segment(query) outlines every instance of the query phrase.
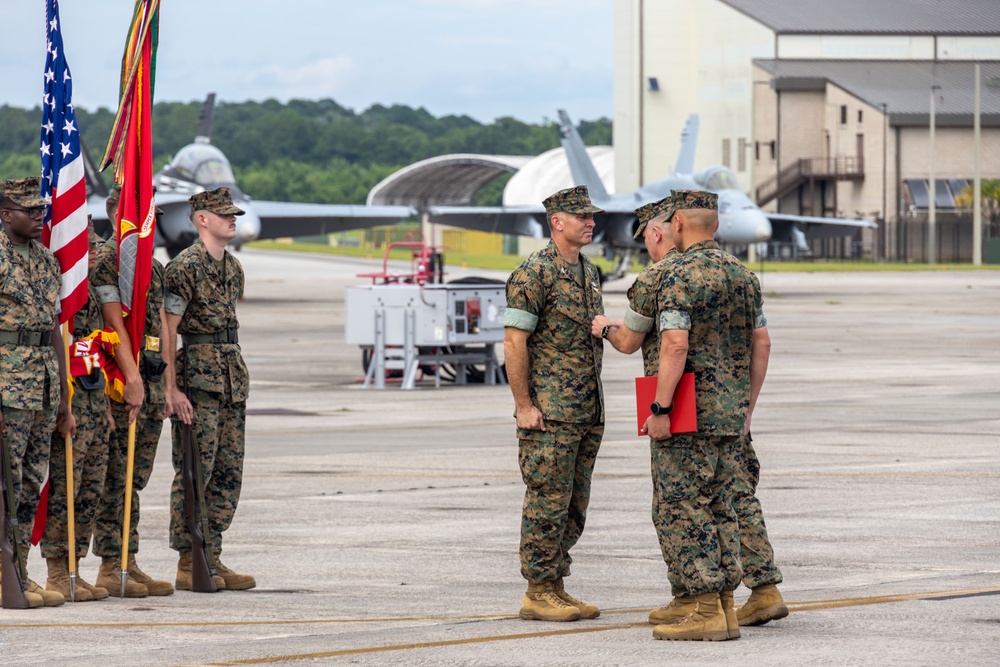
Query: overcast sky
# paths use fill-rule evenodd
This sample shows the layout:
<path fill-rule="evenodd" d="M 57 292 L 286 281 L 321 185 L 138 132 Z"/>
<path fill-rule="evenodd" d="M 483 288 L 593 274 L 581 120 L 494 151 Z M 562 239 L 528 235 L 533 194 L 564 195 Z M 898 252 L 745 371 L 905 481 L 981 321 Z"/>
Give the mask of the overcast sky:
<path fill-rule="evenodd" d="M 467 114 L 485 122 L 507 114 L 530 123 L 555 118 L 557 108 L 566 108 L 575 119 L 592 119 L 613 114 L 613 0 L 161 0 L 160 44 L 157 64 L 156 101 L 196 101 L 215 90 L 222 101 L 310 99 L 331 98 L 360 112 L 372 104 L 422 106 L 435 115 Z M 120 60 L 133 5 L 132 0 L 61 0 L 60 11 L 66 53 L 74 80 L 74 104 L 89 109 L 116 105 Z M 40 103 L 44 54 L 44 0 L 0 0 L 0 104 L 29 107 Z"/>

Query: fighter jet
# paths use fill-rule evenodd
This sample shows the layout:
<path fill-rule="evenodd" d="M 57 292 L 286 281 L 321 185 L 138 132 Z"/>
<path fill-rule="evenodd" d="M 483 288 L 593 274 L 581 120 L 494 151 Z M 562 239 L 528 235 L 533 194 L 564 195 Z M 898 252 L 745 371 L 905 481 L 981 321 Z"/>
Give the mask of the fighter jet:
<path fill-rule="evenodd" d="M 245 243 L 258 239 L 313 235 L 392 224 L 417 214 L 413 208 L 406 206 L 359 206 L 253 200 L 238 188 L 228 158 L 210 142 L 214 111 L 215 93 L 210 93 L 202 108 L 197 132 L 193 142 L 178 151 L 170 163 L 154 175 L 156 205 L 164 212 L 158 216 L 156 231 L 156 245 L 165 247 L 172 258 L 197 238 L 197 233 L 189 217 L 188 198 L 195 193 L 223 186 L 231 188 L 235 205 L 244 210 L 246 215 L 237 217 L 237 235 L 232 244 L 237 249 Z M 108 193 L 88 155 L 85 159 L 88 190 L 88 211 L 93 216 L 97 230 L 107 237 L 111 231 L 104 205 Z"/>
<path fill-rule="evenodd" d="M 564 110 L 559 110 L 561 140 L 575 185 L 587 185 L 593 203 L 607 213 L 595 217 L 594 242 L 603 245 L 606 257 L 614 260 L 614 269 L 603 278 L 611 280 L 624 276 L 635 257 L 645 252 L 642 241 L 632 238 L 638 222 L 632 211 L 641 205 L 665 197 L 674 189 L 702 189 L 718 193 L 720 227 L 715 238 L 721 243 L 746 244 L 762 243 L 772 239 L 795 243 L 806 250 L 806 236 L 835 236 L 848 234 L 860 228 L 875 228 L 875 224 L 869 221 L 825 218 L 763 212 L 738 186 L 735 175 L 727 166 L 716 165 L 694 172 L 694 160 L 699 124 L 699 114 L 689 116 L 682 137 L 682 144 L 672 176 L 646 185 L 631 193 L 609 194 L 587 152 L 579 133 Z M 428 211 L 431 222 L 500 233 L 525 235 L 538 238 L 549 235 L 544 209 L 538 205 L 487 207 L 435 206 Z"/>

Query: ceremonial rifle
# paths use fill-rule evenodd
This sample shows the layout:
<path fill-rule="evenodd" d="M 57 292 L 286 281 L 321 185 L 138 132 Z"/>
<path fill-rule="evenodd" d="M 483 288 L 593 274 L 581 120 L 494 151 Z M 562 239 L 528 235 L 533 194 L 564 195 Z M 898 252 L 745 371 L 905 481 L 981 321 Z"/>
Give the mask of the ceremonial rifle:
<path fill-rule="evenodd" d="M 214 561 L 205 541 L 205 536 L 209 534 L 208 520 L 204 495 L 202 469 L 199 447 L 189 424 L 182 424 L 183 469 L 182 474 L 184 489 L 184 507 L 185 521 L 191 537 L 192 573 L 191 590 L 195 592 L 218 592 L 214 577 L 216 570 Z"/>
<path fill-rule="evenodd" d="M 19 541 L 19 528 L 17 516 L 17 502 L 13 488 L 10 455 L 5 438 L 0 441 L 0 459 L 2 459 L 2 498 L 3 510 L 0 514 L 0 573 L 3 583 L 0 587 L 2 591 L 2 600 L 0 604 L 3 608 L 24 609 L 29 607 L 25 594 L 27 578 L 27 574 L 20 556 Z"/>

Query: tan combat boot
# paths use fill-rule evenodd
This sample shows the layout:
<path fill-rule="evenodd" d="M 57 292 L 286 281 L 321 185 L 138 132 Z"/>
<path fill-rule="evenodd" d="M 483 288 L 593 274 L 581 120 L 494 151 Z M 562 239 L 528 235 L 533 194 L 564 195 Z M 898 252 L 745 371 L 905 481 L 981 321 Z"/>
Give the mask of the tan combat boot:
<path fill-rule="evenodd" d="M 34 593 L 42 598 L 43 606 L 50 607 L 60 606 L 65 603 L 65 599 L 60 593 L 53 591 L 49 591 L 40 586 L 28 577 L 25 583 L 27 584 L 26 592 Z M 27 564 L 28 560 L 28 549 L 20 549 L 23 564 Z M 25 574 L 27 569 L 25 565 Z"/>
<path fill-rule="evenodd" d="M 556 595 L 565 602 L 577 608 L 580 613 L 580 618 L 585 619 L 593 619 L 600 616 L 600 611 L 598 607 L 588 604 L 573 597 L 565 591 L 563 578 L 558 578 L 553 585 L 553 589 Z"/>
<path fill-rule="evenodd" d="M 179 557 L 177 573 L 175 581 L 175 586 L 177 590 L 192 590 L 192 556 L 190 551 L 179 553 Z M 213 577 L 218 590 L 226 590 L 226 581 L 218 573 Z"/>
<path fill-rule="evenodd" d="M 44 604 L 43 600 L 41 596 L 32 592 L 26 591 L 24 592 L 25 598 L 28 604 L 28 608 L 35 608 L 42 607 Z M 2 581 L 0 581 L 0 589 L 2 589 Z"/>
<path fill-rule="evenodd" d="M 692 596 L 675 596 L 671 602 L 666 606 L 660 607 L 651 611 L 648 618 L 650 624 L 655 625 L 668 624 L 681 620 L 688 614 L 695 610 L 695 598 Z"/>
<path fill-rule="evenodd" d="M 734 607 L 733 591 L 720 591 L 720 599 L 726 619 L 727 627 L 727 631 L 730 639 L 736 639 L 741 637 L 738 621 Z"/>
<path fill-rule="evenodd" d="M 522 599 L 522 606 L 519 613 L 520 618 L 526 620 L 537 620 L 557 622 L 574 621 L 582 617 L 579 609 L 565 601 L 555 593 L 553 581 L 529 581 L 528 588 Z"/>
<path fill-rule="evenodd" d="M 776 585 L 768 584 L 753 589 L 746 603 L 739 608 L 736 613 L 739 626 L 749 626 L 762 625 L 774 620 L 785 618 L 789 612 Z"/>
<path fill-rule="evenodd" d="M 729 639 L 726 619 L 718 593 L 707 593 L 695 596 L 696 604 L 695 610 L 679 621 L 669 624 L 659 625 L 654 628 L 653 635 L 655 639 L 676 640 L 686 640 L 723 641 Z"/>
<path fill-rule="evenodd" d="M 155 579 L 143 572 L 138 566 L 136 562 L 135 554 L 130 552 L 128 559 L 128 575 L 129 579 L 146 587 L 149 596 L 165 596 L 173 594 L 174 588 L 169 582 Z"/>
<path fill-rule="evenodd" d="M 74 601 L 74 596 L 71 592 L 71 580 L 66 557 L 47 558 L 48 576 L 46 583 L 46 591 L 59 593 L 68 601 Z M 94 597 L 88 590 L 81 586 L 78 579 L 75 589 L 75 602 L 93 601 Z"/>
<path fill-rule="evenodd" d="M 121 597 L 121 578 L 120 557 L 102 557 L 102 562 L 96 582 L 96 586 L 108 590 L 110 595 Z M 125 583 L 124 598 L 143 598 L 148 596 L 148 591 L 145 586 L 127 577 Z"/>
<path fill-rule="evenodd" d="M 251 575 L 236 573 L 222 563 L 220 559 L 216 556 L 215 561 L 217 576 L 221 576 L 225 582 L 224 590 L 246 590 L 254 588 L 256 584 L 255 578 Z"/>
<path fill-rule="evenodd" d="M 100 600 L 108 598 L 110 594 L 108 590 L 102 587 L 92 585 L 85 580 L 80 573 L 79 560 L 77 560 L 77 584 L 78 590 L 82 587 L 88 591 L 92 596 L 94 600 Z"/>

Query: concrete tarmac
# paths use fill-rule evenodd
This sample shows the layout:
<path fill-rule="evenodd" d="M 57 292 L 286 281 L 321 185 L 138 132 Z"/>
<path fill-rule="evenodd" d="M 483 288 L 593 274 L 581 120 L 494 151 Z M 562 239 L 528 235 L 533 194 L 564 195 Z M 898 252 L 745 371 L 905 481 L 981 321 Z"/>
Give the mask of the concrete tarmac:
<path fill-rule="evenodd" d="M 587 529 L 575 550 L 570 592 L 604 610 L 598 619 L 562 624 L 519 621 L 516 615 L 525 586 L 516 558 L 523 487 L 517 467 L 512 401 L 508 387 L 434 385 L 424 380 L 416 391 L 361 389 L 360 350 L 343 343 L 344 288 L 377 263 L 351 259 L 247 250 L 238 255 L 247 273 L 246 299 L 239 308 L 242 347 L 252 376 L 243 495 L 235 521 L 225 536 L 224 562 L 257 577 L 256 590 L 81 603 L 28 611 L 0 610 L 0 664 L 145 665 L 577 665 L 746 664 L 787 665 L 996 665 L 1000 658 L 1000 272 L 938 272 L 771 274 L 761 276 L 774 351 L 754 423 L 755 444 L 763 469 L 759 491 L 790 610 L 788 618 L 742 631 L 742 639 L 722 643 L 654 641 L 646 613 L 670 600 L 666 572 L 651 523 L 648 439 L 636 437 L 632 377 L 641 374 L 641 360 L 606 349 L 604 377 L 608 422 L 595 474 Z M 170 440 L 165 427 L 151 483 L 142 496 L 140 565 L 150 574 L 173 581 L 177 555 L 167 547 Z M 627 279 L 605 287 L 608 315 L 624 316 Z M 44 586 L 45 564 L 33 549 L 29 572 Z M 82 560 L 82 575 L 93 582 L 100 561 L 94 555 Z M 450 268 L 452 277 L 483 272 Z"/>

